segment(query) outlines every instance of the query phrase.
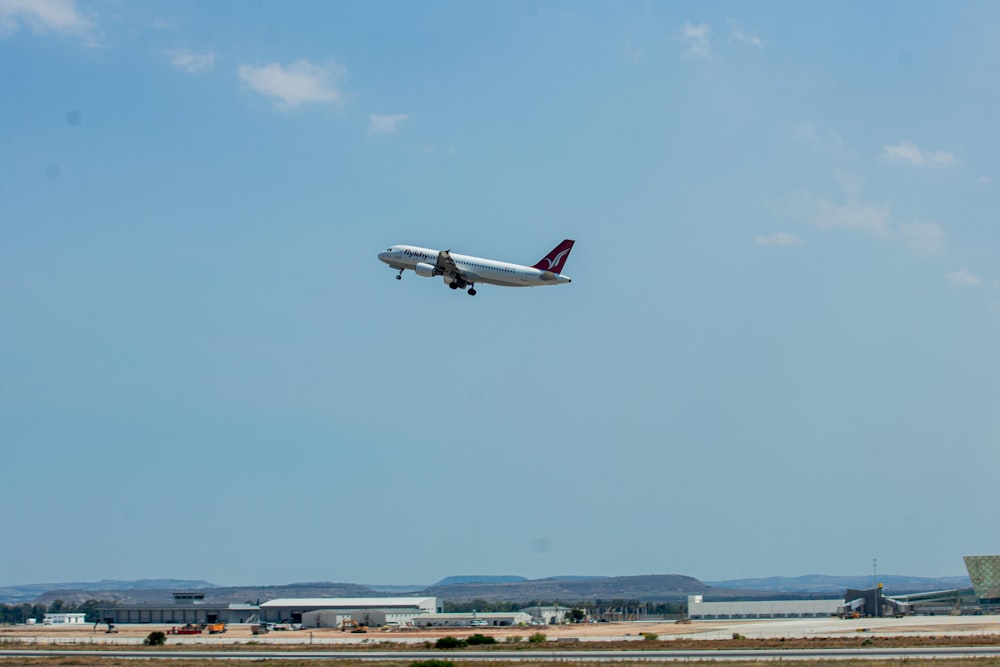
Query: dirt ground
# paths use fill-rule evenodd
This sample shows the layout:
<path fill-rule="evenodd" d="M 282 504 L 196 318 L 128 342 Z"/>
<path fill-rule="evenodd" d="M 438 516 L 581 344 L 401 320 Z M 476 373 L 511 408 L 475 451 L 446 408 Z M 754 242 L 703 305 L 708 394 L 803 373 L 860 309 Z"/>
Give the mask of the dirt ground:
<path fill-rule="evenodd" d="M 817 641 L 829 645 L 855 645 L 867 639 L 888 646 L 939 644 L 946 638 L 949 645 L 1000 644 L 1000 616 L 967 616 L 963 617 L 910 617 L 902 619 L 801 619 L 670 622 L 657 621 L 581 624 L 555 626 L 401 629 L 385 632 L 372 629 L 362 634 L 323 628 L 271 632 L 265 635 L 253 635 L 249 625 L 230 625 L 224 634 L 168 635 L 168 645 L 228 646 L 241 645 L 378 645 L 397 644 L 401 646 L 432 642 L 443 636 L 466 637 L 476 633 L 493 636 L 500 643 L 526 642 L 530 634 L 543 633 L 548 641 L 567 648 L 575 642 L 586 642 L 587 648 L 596 648 L 598 644 L 626 645 L 635 642 L 649 643 L 647 636 L 656 635 L 657 644 L 668 642 L 674 648 L 769 646 L 815 645 Z M 169 631 L 172 626 L 148 624 L 118 626 L 116 634 L 106 634 L 104 624 L 79 626 L 0 626 L 0 643 L 7 645 L 40 644 L 76 645 L 138 645 L 154 630 Z"/>

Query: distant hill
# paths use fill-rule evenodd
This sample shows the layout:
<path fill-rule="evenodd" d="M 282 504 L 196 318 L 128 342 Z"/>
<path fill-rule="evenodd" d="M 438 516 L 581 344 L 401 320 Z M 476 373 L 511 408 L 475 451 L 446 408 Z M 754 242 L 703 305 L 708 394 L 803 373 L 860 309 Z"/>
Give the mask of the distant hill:
<path fill-rule="evenodd" d="M 205 603 L 239 603 L 263 601 L 280 598 L 311 597 L 378 597 L 384 594 L 362 585 L 345 583 L 309 582 L 272 586 L 211 587 L 207 588 L 191 587 L 149 590 L 127 589 L 83 590 L 64 589 L 47 591 L 33 600 L 47 605 L 58 598 L 66 602 L 81 603 L 91 598 L 123 604 L 169 604 L 173 602 L 172 591 L 181 590 L 205 593 Z"/>
<path fill-rule="evenodd" d="M 405 596 L 422 590 L 426 588 L 426 584 L 403 585 L 381 584 L 365 584 L 366 587 L 380 594 L 387 594 L 391 596 Z"/>
<path fill-rule="evenodd" d="M 204 580 L 154 579 L 126 580 L 103 580 L 95 582 L 51 583 L 28 584 L 0 587 L 0 604 L 12 604 L 33 601 L 50 591 L 67 589 L 81 592 L 126 591 L 173 590 L 208 589 L 213 588 L 214 584 Z M 95 599 L 94 594 L 85 599 Z"/>
<path fill-rule="evenodd" d="M 463 583 L 448 585 L 435 585 L 423 590 L 421 594 L 453 602 L 467 602 L 479 599 L 490 601 L 528 601 L 537 600 L 570 602 L 574 601 L 613 600 L 630 600 L 659 601 L 683 599 L 687 595 L 709 592 L 709 587 L 697 579 L 681 575 L 644 575 L 640 576 L 587 578 L 577 579 L 568 577 L 495 583 Z"/>
<path fill-rule="evenodd" d="M 527 581 L 525 577 L 513 575 L 457 575 L 446 577 L 431 586 L 447 586 L 461 584 L 480 584 L 507 583 Z"/>
<path fill-rule="evenodd" d="M 830 593 L 843 594 L 848 588 L 859 589 L 870 589 L 873 585 L 872 576 L 836 576 L 815 574 L 796 577 L 774 577 L 728 580 L 708 582 L 711 586 L 730 589 L 792 593 Z M 883 583 L 888 594 L 901 594 L 971 587 L 971 582 L 967 576 L 930 578 L 896 575 L 878 575 L 878 582 Z"/>

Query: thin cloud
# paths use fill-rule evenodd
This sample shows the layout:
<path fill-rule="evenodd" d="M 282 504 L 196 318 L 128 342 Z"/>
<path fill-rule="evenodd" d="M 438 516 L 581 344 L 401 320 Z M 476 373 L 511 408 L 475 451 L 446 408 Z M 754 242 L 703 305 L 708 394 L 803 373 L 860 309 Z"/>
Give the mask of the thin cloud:
<path fill-rule="evenodd" d="M 785 232 L 776 232 L 766 236 L 756 236 L 755 243 L 760 246 L 771 247 L 791 247 L 801 245 L 804 241 L 797 235 Z"/>
<path fill-rule="evenodd" d="M 842 155 L 845 151 L 845 143 L 840 134 L 831 128 L 819 122 L 806 121 L 793 126 L 792 131 L 793 137 L 798 141 L 804 143 L 821 152 L 834 155 Z"/>
<path fill-rule="evenodd" d="M 889 225 L 890 213 L 887 207 L 859 202 L 835 203 L 826 198 L 806 190 L 797 190 L 785 196 L 784 201 L 785 208 L 792 216 L 803 219 L 817 228 L 826 229 L 852 229 L 875 236 L 885 238 L 889 236 Z"/>
<path fill-rule="evenodd" d="M 401 124 L 409 118 L 408 114 L 392 114 L 388 115 L 378 114 L 371 114 L 369 126 L 369 134 L 378 135 L 390 134 L 395 133 Z"/>
<path fill-rule="evenodd" d="M 238 77 L 253 90 L 271 98 L 276 108 L 283 110 L 290 110 L 305 104 L 324 104 L 340 106 L 344 103 L 346 97 L 338 85 L 346 78 L 346 68 L 331 61 L 323 65 L 315 65 L 307 60 L 303 59 L 287 66 L 276 62 L 262 67 L 243 65 L 238 68 Z"/>
<path fill-rule="evenodd" d="M 748 32 L 743 29 L 734 21 L 730 21 L 731 29 L 731 37 L 736 42 L 760 48 L 764 44 L 757 34 Z"/>
<path fill-rule="evenodd" d="M 960 163 L 959 158 L 952 153 L 945 151 L 926 151 L 909 141 L 903 141 L 895 146 L 882 145 L 882 157 L 887 160 L 893 162 L 910 164 L 918 166 L 953 166 Z"/>
<path fill-rule="evenodd" d="M 681 58 L 706 59 L 710 59 L 712 54 L 710 44 L 708 38 L 711 31 L 710 27 L 706 24 L 693 25 L 689 22 L 685 22 L 677 37 L 687 45 L 687 50 L 682 54 Z"/>
<path fill-rule="evenodd" d="M 183 71 L 190 73 L 197 73 L 214 70 L 215 58 L 215 53 L 212 51 L 205 53 L 196 53 L 178 49 L 176 50 L 165 50 L 163 53 L 170 61 L 173 66 Z"/>
<path fill-rule="evenodd" d="M 954 286 L 966 288 L 972 288 L 981 285 L 981 280 L 966 269 L 966 267 L 958 270 L 946 273 L 945 277 L 948 283 Z"/>
<path fill-rule="evenodd" d="M 25 26 L 38 33 L 52 32 L 57 34 L 83 37 L 89 45 L 97 45 L 94 36 L 95 24 L 78 11 L 74 0 L 0 0 L 0 35 L 12 33 Z"/>
<path fill-rule="evenodd" d="M 917 255 L 934 256 L 943 254 L 947 248 L 945 233 L 941 226 L 935 222 L 915 222 L 913 223 L 903 223 L 894 228 L 893 234 L 902 244 L 906 248 Z"/>
<path fill-rule="evenodd" d="M 991 184 L 993 181 L 992 177 L 988 176 L 982 176 L 977 178 L 975 182 L 982 185 Z"/>

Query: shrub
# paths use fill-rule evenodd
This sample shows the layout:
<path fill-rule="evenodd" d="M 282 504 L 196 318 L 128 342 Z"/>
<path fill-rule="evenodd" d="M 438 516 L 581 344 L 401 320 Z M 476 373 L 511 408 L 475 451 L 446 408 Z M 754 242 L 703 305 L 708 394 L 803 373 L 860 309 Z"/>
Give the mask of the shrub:
<path fill-rule="evenodd" d="M 166 634 L 161 631 L 153 631 L 145 638 L 144 643 L 145 646 L 163 646 L 166 642 Z"/>
<path fill-rule="evenodd" d="M 746 639 L 746 637 L 739 633 L 735 633 L 735 631 L 732 635 L 732 639 L 737 640 L 741 640 Z"/>
<path fill-rule="evenodd" d="M 453 649 L 465 647 L 467 642 L 452 636 L 446 636 L 438 639 L 435 644 L 435 648 L 440 649 Z"/>
<path fill-rule="evenodd" d="M 476 633 L 470 636 L 465 640 L 468 645 L 483 645 L 496 644 L 497 642 L 493 636 L 488 636 Z"/>
<path fill-rule="evenodd" d="M 522 639 L 522 637 L 518 635 L 513 635 L 506 637 L 506 642 L 509 643 L 520 643 Z"/>
<path fill-rule="evenodd" d="M 455 667 L 453 662 L 436 659 L 428 659 L 410 663 L 408 667 Z"/>
<path fill-rule="evenodd" d="M 539 632 L 533 634 L 528 637 L 528 641 L 531 643 L 541 643 L 547 640 L 546 634 Z"/>
<path fill-rule="evenodd" d="M 644 639 L 648 641 L 654 641 L 658 639 L 658 634 L 650 632 L 645 632 L 641 634 Z"/>

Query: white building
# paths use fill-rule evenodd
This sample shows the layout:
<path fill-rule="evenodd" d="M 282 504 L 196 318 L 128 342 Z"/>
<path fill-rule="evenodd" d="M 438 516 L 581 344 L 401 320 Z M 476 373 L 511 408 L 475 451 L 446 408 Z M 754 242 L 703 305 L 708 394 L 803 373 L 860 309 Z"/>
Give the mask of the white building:
<path fill-rule="evenodd" d="M 534 622 L 552 625 L 557 625 L 567 621 L 572 608 L 560 606 L 535 606 L 521 609 L 521 611 L 530 615 Z"/>
<path fill-rule="evenodd" d="M 43 625 L 64 625 L 62 624 L 76 625 L 85 623 L 85 613 L 45 613 L 43 620 Z"/>
<path fill-rule="evenodd" d="M 843 599 L 827 600 L 796 600 L 704 602 L 701 595 L 688 596 L 688 618 L 698 620 L 777 618 L 803 618 L 835 616 L 844 603 Z"/>
<path fill-rule="evenodd" d="M 302 616 L 302 623 L 305 628 L 343 628 L 345 621 L 353 621 L 359 625 L 374 627 L 379 627 L 387 625 L 396 626 L 406 626 L 411 625 L 414 618 L 426 612 L 415 609 L 383 609 L 364 608 L 348 610 L 338 609 L 327 609 L 305 612 Z"/>
<path fill-rule="evenodd" d="M 288 598 L 271 600 L 260 604 L 260 620 L 268 622 L 283 622 L 304 623 L 304 614 L 316 611 L 327 611 L 350 615 L 351 619 L 361 624 L 376 625 L 373 614 L 384 612 L 386 621 L 390 618 L 395 622 L 407 615 L 414 616 L 436 612 L 437 601 L 435 597 L 374 597 L 372 598 Z M 365 618 L 365 613 L 370 614 L 369 618 Z"/>
<path fill-rule="evenodd" d="M 532 615 L 522 612 L 470 612 L 460 613 L 432 613 L 424 614 L 414 617 L 413 624 L 422 627 L 492 627 L 528 625 L 532 622 Z"/>

